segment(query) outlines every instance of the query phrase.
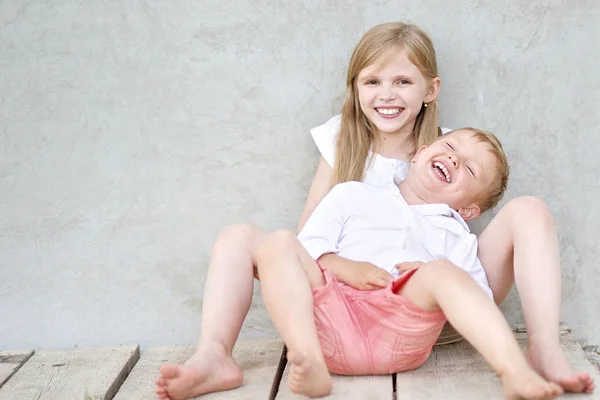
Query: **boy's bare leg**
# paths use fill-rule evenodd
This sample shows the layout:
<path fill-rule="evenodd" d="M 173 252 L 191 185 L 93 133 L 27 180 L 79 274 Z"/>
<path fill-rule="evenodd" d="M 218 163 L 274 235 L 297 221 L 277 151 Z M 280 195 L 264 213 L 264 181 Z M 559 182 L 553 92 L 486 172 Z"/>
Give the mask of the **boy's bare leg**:
<path fill-rule="evenodd" d="M 292 392 L 314 398 L 328 395 L 332 389 L 332 379 L 327 369 L 318 338 L 314 320 L 314 308 L 312 289 L 323 286 L 325 282 L 322 272 L 315 261 L 306 251 L 298 241 L 294 232 L 278 231 L 266 237 L 257 253 L 257 265 L 261 280 L 261 288 L 265 304 L 274 324 L 288 347 L 288 359 L 290 363 L 289 385 Z"/>
<path fill-rule="evenodd" d="M 253 252 L 265 235 L 261 229 L 250 225 L 231 225 L 222 230 L 213 247 L 203 298 L 201 335 L 196 351 L 188 361 L 182 365 L 168 364 L 161 366 L 159 376 L 156 382 L 156 393 L 161 400 L 176 400 L 189 398 L 212 392 L 232 389 L 240 386 L 243 380 L 241 368 L 232 360 L 232 351 L 251 303 L 253 288 Z"/>
<path fill-rule="evenodd" d="M 445 260 L 439 260 L 428 263 L 417 271 L 399 292 L 424 310 L 429 311 L 442 310 L 450 322 L 484 357 L 502 378 L 506 399 L 553 399 L 564 392 L 557 384 L 548 382 L 529 366 L 516 341 L 511 330 L 497 306 L 467 273 Z"/>
<path fill-rule="evenodd" d="M 566 391 L 591 393 L 595 387 L 592 377 L 586 372 L 576 372 L 566 358 L 560 346 L 559 325 L 559 318 L 561 302 L 561 284 L 559 246 L 552 216 L 544 202 L 534 197 L 520 197 L 509 202 L 490 223 L 479 238 L 479 257 L 484 267 L 497 304 L 501 303 L 507 296 L 514 281 L 519 293 L 528 334 L 528 345 L 527 358 L 531 365 L 545 378 L 562 386 Z"/>

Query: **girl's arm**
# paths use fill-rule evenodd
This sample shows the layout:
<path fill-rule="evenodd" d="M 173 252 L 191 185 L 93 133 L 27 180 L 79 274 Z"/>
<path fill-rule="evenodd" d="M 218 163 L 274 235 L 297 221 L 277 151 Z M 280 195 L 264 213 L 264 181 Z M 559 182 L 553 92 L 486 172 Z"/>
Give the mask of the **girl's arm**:
<path fill-rule="evenodd" d="M 322 156 L 320 158 L 319 164 L 311 185 L 305 206 L 298 223 L 297 231 L 300 232 L 308 219 L 312 214 L 316 207 L 332 188 L 333 169 L 325 160 Z"/>

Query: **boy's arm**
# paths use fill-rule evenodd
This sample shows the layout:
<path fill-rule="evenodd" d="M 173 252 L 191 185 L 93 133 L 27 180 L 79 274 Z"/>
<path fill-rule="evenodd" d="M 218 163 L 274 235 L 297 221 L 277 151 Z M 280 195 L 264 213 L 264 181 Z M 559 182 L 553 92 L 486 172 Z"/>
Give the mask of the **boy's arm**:
<path fill-rule="evenodd" d="M 322 255 L 318 260 L 321 265 L 325 269 L 340 282 L 345 283 L 359 290 L 375 290 L 387 286 L 388 282 L 394 277 L 385 270 L 378 267 L 371 263 L 363 261 L 355 261 L 344 258 L 332 253 L 328 253 Z"/>
<path fill-rule="evenodd" d="M 320 263 L 322 267 L 339 281 L 359 289 L 372 290 L 385 287 L 392 276 L 386 271 L 370 263 L 350 260 L 337 255 L 339 240 L 346 222 L 347 214 L 344 205 L 348 204 L 346 199 L 352 199 L 351 188 L 355 187 L 352 182 L 335 186 L 320 202 L 306 222 L 298 237 L 301 243 L 312 257 Z"/>

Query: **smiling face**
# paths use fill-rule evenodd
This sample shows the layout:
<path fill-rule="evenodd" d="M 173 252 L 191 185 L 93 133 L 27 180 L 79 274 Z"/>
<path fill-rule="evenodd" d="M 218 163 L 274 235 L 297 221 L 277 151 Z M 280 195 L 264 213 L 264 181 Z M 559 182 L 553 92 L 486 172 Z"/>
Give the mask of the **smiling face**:
<path fill-rule="evenodd" d="M 457 130 L 440 138 L 429 146 L 420 148 L 412 161 L 411 169 L 405 181 L 415 195 L 425 203 L 443 203 L 458 211 L 465 220 L 477 217 L 481 211 L 481 205 L 491 185 L 497 177 L 498 161 L 492 152 L 490 144 L 477 139 L 474 132 L 469 130 Z"/>
<path fill-rule="evenodd" d="M 415 121 L 424 103 L 432 101 L 436 98 L 439 91 L 439 77 L 432 80 L 424 77 L 417 66 L 410 61 L 405 50 L 401 48 L 395 47 L 382 55 L 377 62 L 363 69 L 359 74 L 356 82 L 358 93 L 358 98 L 362 112 L 374 124 L 378 131 L 377 134 L 413 133 Z"/>

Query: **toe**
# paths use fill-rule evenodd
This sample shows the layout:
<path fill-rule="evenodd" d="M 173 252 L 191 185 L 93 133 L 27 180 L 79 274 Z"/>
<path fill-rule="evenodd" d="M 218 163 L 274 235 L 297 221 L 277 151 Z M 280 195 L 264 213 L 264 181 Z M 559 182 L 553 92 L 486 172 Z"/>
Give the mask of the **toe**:
<path fill-rule="evenodd" d="M 163 393 L 156 393 L 158 397 L 159 400 L 170 400 L 170 399 L 168 395 L 166 392 L 161 392 Z"/>
<path fill-rule="evenodd" d="M 305 365 L 301 364 L 301 365 L 296 366 L 296 372 L 297 376 L 302 378 L 306 376 L 308 371 Z"/>
<path fill-rule="evenodd" d="M 558 384 L 551 383 L 551 393 L 549 393 L 553 396 L 558 396 L 562 394 L 563 394 L 563 390 L 561 386 L 557 385 Z"/>
<path fill-rule="evenodd" d="M 163 380 L 165 379 L 172 379 L 178 376 L 179 374 L 179 366 L 177 365 L 164 365 L 160 367 L 161 378 L 162 376 Z"/>
<path fill-rule="evenodd" d="M 557 381 L 565 390 L 572 392 L 580 392 L 584 390 L 586 385 L 585 382 L 581 379 L 579 375 L 574 375 L 567 378 Z"/>

